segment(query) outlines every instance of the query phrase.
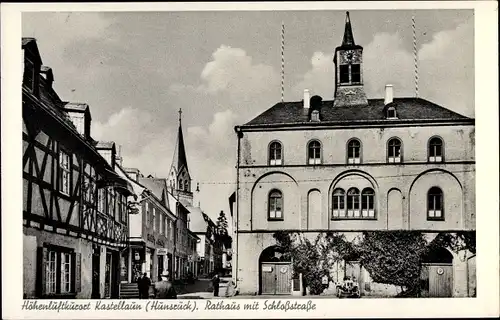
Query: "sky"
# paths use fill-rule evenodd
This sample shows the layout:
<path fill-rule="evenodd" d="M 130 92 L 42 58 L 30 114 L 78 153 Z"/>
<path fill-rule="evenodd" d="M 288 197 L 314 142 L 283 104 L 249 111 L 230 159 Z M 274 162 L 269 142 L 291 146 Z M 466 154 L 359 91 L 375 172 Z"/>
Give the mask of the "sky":
<path fill-rule="evenodd" d="M 330 101 L 333 97 L 333 51 L 341 43 L 344 29 L 345 11 L 274 11 L 258 12 L 244 11 L 202 12 L 42 12 L 25 12 L 22 16 L 22 36 L 36 38 L 44 65 L 50 66 L 54 73 L 54 87 L 62 100 L 89 103 L 92 115 L 92 136 L 97 140 L 113 141 L 121 147 L 124 166 L 137 168 L 146 176 L 167 177 L 172 161 L 178 124 L 178 109 L 182 108 L 182 123 L 195 201 L 214 221 L 222 209 L 229 218 L 228 196 L 235 190 L 236 138 L 233 126 L 245 123 L 281 100 L 281 23 L 285 23 L 285 101 L 301 101 L 304 88 Z M 413 43 L 411 17 L 415 15 L 419 82 L 419 96 L 469 117 L 474 117 L 474 18 L 472 10 L 358 10 L 350 12 L 355 42 L 364 47 L 364 83 L 368 98 L 382 98 L 385 84 L 394 84 L 394 97 L 415 96 Z M 201 190 L 195 191 L 198 182 Z"/>

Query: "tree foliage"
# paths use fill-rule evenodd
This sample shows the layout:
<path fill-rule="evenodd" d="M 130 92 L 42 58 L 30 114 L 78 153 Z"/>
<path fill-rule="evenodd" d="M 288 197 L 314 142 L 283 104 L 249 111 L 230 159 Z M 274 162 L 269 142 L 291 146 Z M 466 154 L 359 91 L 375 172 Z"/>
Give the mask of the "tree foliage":
<path fill-rule="evenodd" d="M 310 295 L 318 295 L 323 292 L 322 277 L 328 275 L 334 263 L 342 260 L 353 254 L 354 248 L 350 243 L 345 240 L 344 236 L 334 233 L 320 234 L 312 241 L 308 239 L 301 234 L 293 233 L 288 233 L 284 231 L 279 231 L 273 235 L 277 242 L 284 252 L 284 257 L 293 261 L 293 267 L 295 275 L 301 273 L 304 284 L 309 288 Z"/>
<path fill-rule="evenodd" d="M 459 231 L 451 233 L 445 232 L 439 233 L 429 246 L 430 248 L 435 247 L 446 247 L 451 249 L 456 253 L 463 250 L 468 250 L 475 255 L 476 251 L 476 235 L 475 231 Z"/>
<path fill-rule="evenodd" d="M 427 250 L 427 243 L 421 232 L 405 231 L 386 231 L 384 232 L 364 232 L 363 237 L 363 241 L 359 247 L 360 253 L 360 262 L 370 274 L 371 278 L 376 282 L 401 286 L 405 291 L 414 292 L 418 292 L 419 281 L 421 269 L 421 257 Z"/>
<path fill-rule="evenodd" d="M 231 247 L 232 239 L 228 232 L 228 222 L 226 217 L 224 211 L 221 211 L 218 218 L 217 219 L 216 226 L 215 235 L 218 239 L 225 247 L 225 248 L 229 248 Z"/>
<path fill-rule="evenodd" d="M 224 212 L 222 211 L 221 211 L 217 220 L 216 226 L 218 234 L 223 235 L 228 234 L 228 224 L 227 219 Z"/>

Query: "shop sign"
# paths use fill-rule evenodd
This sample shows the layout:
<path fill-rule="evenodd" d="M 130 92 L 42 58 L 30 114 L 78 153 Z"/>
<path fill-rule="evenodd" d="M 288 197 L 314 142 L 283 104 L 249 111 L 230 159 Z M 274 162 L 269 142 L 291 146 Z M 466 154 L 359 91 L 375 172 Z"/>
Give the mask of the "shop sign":
<path fill-rule="evenodd" d="M 168 251 L 167 253 L 167 248 L 158 248 L 157 251 L 157 255 L 167 255 Z"/>

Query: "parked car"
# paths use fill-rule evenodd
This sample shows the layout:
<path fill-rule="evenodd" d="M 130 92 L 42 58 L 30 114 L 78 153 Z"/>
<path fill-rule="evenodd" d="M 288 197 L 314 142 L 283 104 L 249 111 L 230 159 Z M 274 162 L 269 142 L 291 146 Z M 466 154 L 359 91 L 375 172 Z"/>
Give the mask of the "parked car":
<path fill-rule="evenodd" d="M 346 297 L 349 298 L 360 298 L 360 291 L 358 282 L 354 279 L 349 278 L 351 277 L 346 277 L 343 282 L 340 283 L 336 285 L 337 296 L 340 298 Z"/>

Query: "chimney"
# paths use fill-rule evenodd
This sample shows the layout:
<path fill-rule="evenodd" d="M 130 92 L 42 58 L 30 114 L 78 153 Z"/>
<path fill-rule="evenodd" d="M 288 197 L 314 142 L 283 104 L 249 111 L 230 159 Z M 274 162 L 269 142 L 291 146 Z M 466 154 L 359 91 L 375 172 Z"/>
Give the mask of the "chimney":
<path fill-rule="evenodd" d="M 119 145 L 118 148 L 118 153 L 115 159 L 119 166 L 122 166 L 123 160 L 121 154 L 121 145 Z"/>
<path fill-rule="evenodd" d="M 310 93 L 308 89 L 306 89 L 304 90 L 303 103 L 303 113 L 306 117 L 307 116 L 309 115 L 310 103 Z"/>
<path fill-rule="evenodd" d="M 385 87 L 385 94 L 384 105 L 386 105 L 393 102 L 393 85 L 391 84 L 387 84 Z"/>
<path fill-rule="evenodd" d="M 305 89 L 304 92 L 304 96 L 303 101 L 304 109 L 309 109 L 310 107 L 310 93 L 308 89 Z"/>

